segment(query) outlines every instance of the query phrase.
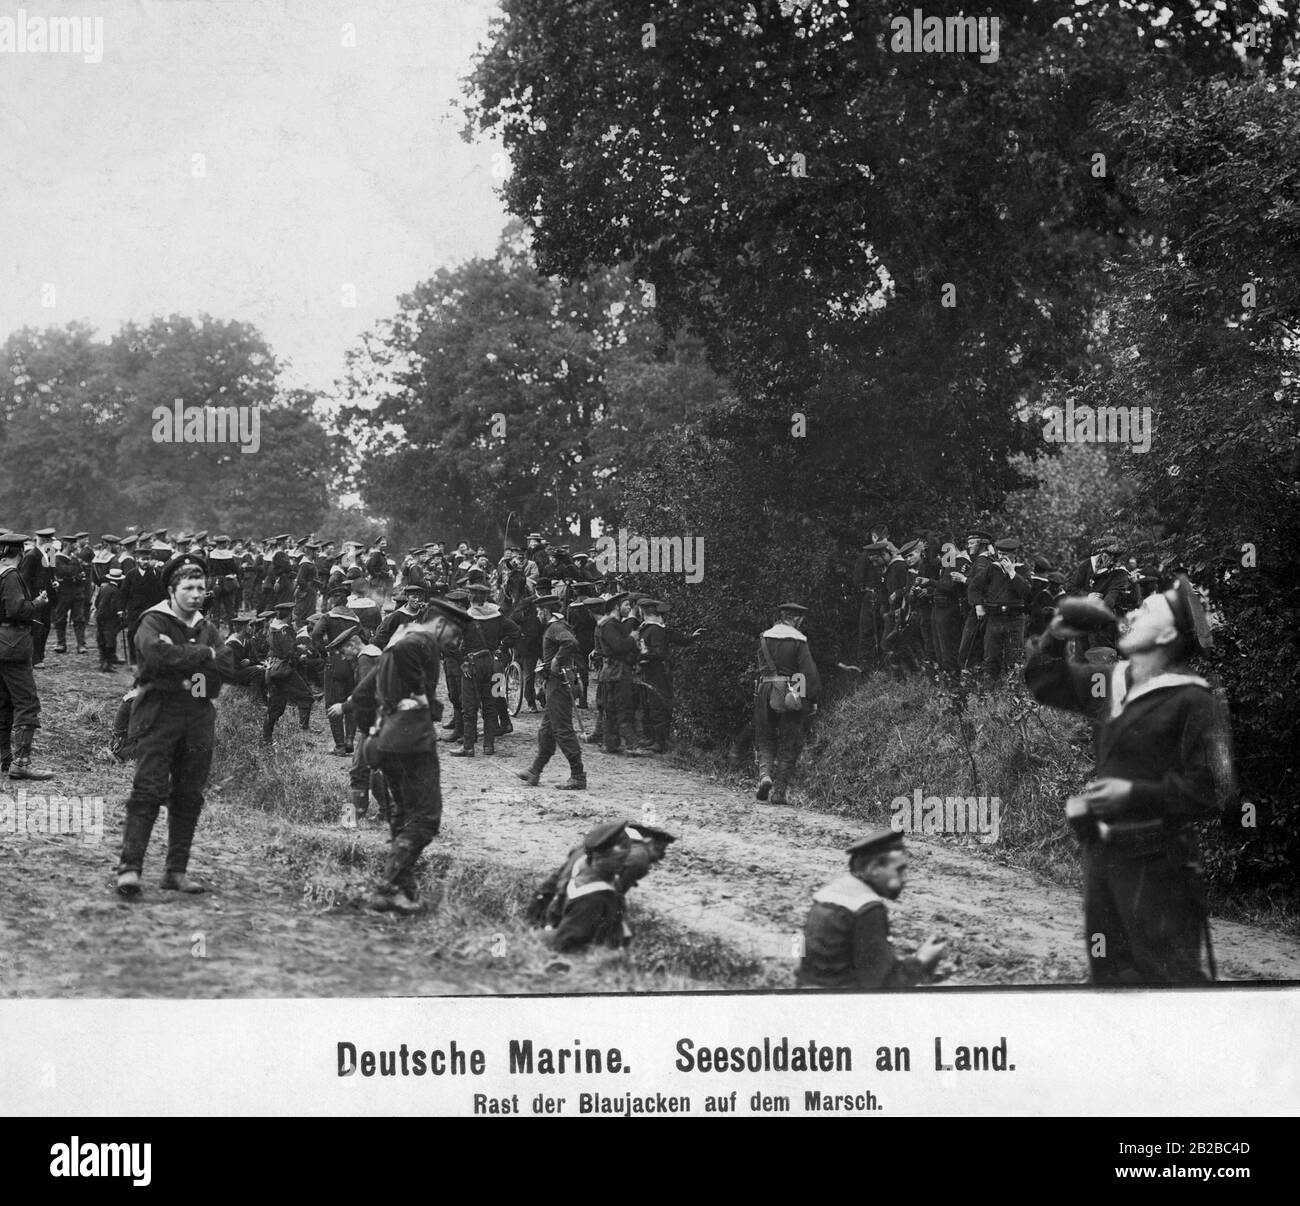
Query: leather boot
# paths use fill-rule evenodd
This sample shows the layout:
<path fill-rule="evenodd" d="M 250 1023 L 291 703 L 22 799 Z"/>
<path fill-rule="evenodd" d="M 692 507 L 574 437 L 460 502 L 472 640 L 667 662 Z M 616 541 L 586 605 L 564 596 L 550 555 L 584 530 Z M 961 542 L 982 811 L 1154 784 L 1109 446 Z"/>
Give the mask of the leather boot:
<path fill-rule="evenodd" d="M 535 787 L 539 785 L 540 778 L 538 773 L 530 769 L 530 770 L 516 772 L 516 776 L 528 786 Z"/>
<path fill-rule="evenodd" d="M 188 894 L 198 894 L 207 891 L 206 887 L 189 877 L 187 872 L 166 873 L 160 885 L 165 890 L 173 890 Z"/>
<path fill-rule="evenodd" d="M 8 774 L 11 780 L 51 780 L 55 773 L 31 766 L 31 749 L 34 730 L 30 728 L 14 729 L 13 742 L 13 755 Z"/>
<path fill-rule="evenodd" d="M 352 789 L 350 803 L 354 820 L 364 817 L 368 811 L 369 805 L 369 791 L 364 789 Z"/>
<path fill-rule="evenodd" d="M 571 768 L 570 776 L 569 780 L 565 783 L 556 786 L 561 790 L 585 790 L 587 787 L 587 780 L 584 767 L 580 766 L 575 769 Z"/>
<path fill-rule="evenodd" d="M 168 828 L 168 848 L 165 865 L 163 887 L 170 887 L 170 880 L 185 880 L 194 835 L 199 819 L 199 812 L 179 812 L 174 805 L 169 807 Z M 188 887 L 179 889 L 188 892 L 203 891 L 203 887 Z"/>
<path fill-rule="evenodd" d="M 12 760 L 11 731 L 6 731 L 0 734 L 0 773 L 5 773 L 9 770 Z"/>
<path fill-rule="evenodd" d="M 155 818 L 145 814 L 130 812 L 129 805 L 124 824 L 123 842 L 119 863 L 119 875 L 130 872 L 136 874 L 137 890 L 139 882 L 138 878 L 153 828 Z"/>
<path fill-rule="evenodd" d="M 449 752 L 449 756 L 458 757 L 472 757 L 475 753 L 475 748 L 471 745 L 467 745 L 457 749 L 453 750 Z"/>

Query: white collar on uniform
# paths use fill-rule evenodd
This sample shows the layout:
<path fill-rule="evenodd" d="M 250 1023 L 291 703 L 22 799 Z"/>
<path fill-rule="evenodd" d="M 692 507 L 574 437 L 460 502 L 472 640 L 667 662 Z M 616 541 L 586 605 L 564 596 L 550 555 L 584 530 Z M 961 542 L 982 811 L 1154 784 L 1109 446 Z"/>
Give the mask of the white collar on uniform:
<path fill-rule="evenodd" d="M 1194 684 L 1209 691 L 1209 682 L 1197 675 L 1169 672 L 1155 676 L 1134 689 L 1129 689 L 1128 674 L 1129 662 L 1121 660 L 1116 663 L 1111 672 L 1111 688 L 1109 704 L 1109 717 L 1114 718 L 1129 704 L 1147 694 L 1162 689 Z"/>
<path fill-rule="evenodd" d="M 792 639 L 806 642 L 807 638 L 802 632 L 792 626 L 782 623 L 778 623 L 760 635 L 765 638 L 780 639 Z"/>
<path fill-rule="evenodd" d="M 603 891 L 615 891 L 613 885 L 606 881 L 597 879 L 580 886 L 574 886 L 571 880 L 571 885 L 567 893 L 567 899 L 572 900 L 587 895 Z"/>
<path fill-rule="evenodd" d="M 883 899 L 868 885 L 848 871 L 817 891 L 813 898 L 814 902 L 834 904 L 845 908 L 855 913 L 868 906 L 877 903 L 884 903 Z"/>
<path fill-rule="evenodd" d="M 147 609 L 147 612 L 155 612 L 166 615 L 179 622 L 184 623 L 173 611 L 166 599 Z M 187 627 L 192 629 L 198 627 L 204 620 L 203 613 L 196 611 L 193 619 Z"/>

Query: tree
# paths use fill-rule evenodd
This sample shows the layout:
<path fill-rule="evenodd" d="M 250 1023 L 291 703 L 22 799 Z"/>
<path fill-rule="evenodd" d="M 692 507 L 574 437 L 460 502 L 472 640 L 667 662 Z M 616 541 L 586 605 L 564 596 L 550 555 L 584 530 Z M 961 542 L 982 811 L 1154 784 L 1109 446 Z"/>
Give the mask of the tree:
<path fill-rule="evenodd" d="M 471 129 L 497 133 L 514 168 L 502 191 L 510 211 L 530 222 L 540 269 L 573 277 L 621 262 L 655 287 L 659 317 L 669 331 L 687 327 L 706 340 L 714 367 L 730 379 L 741 404 L 710 420 L 705 433 L 732 446 L 737 465 L 762 465 L 774 505 L 821 509 L 847 540 L 851 515 L 870 497 L 894 514 L 958 502 L 968 510 L 989 508 L 1024 481 L 1007 457 L 1033 447 L 1016 409 L 1035 398 L 1050 375 L 1086 357 L 1088 317 L 1107 256 L 1118 252 L 1131 224 L 1130 203 L 1095 156 L 1120 157 L 1091 122 L 1093 110 L 1157 71 L 1183 78 L 1234 65 L 1233 34 L 1248 20 L 1265 21 L 1275 42 L 1296 26 L 1297 14 L 1269 16 L 1261 3 L 1225 5 L 1218 16 L 1181 2 L 1160 16 L 1151 5 L 1006 0 L 987 6 L 1002 24 L 997 63 L 969 54 L 898 54 L 891 43 L 892 4 L 778 0 L 668 1 L 643 14 L 616 4 L 573 5 L 559 0 L 510 0 L 472 79 Z"/>
<path fill-rule="evenodd" d="M 12 333 L 0 351 L 0 456 L 5 468 L 0 480 L 0 520 L 23 529 L 49 525 L 67 529 L 72 525 L 103 530 L 119 513 L 124 500 L 116 470 L 122 406 L 104 362 L 104 345 L 95 342 L 93 328 L 75 322 L 63 328 L 25 329 Z"/>
<path fill-rule="evenodd" d="M 313 528 L 328 509 L 328 495 L 337 471 L 335 450 L 313 413 L 320 400 L 310 392 L 278 390 L 278 362 L 258 332 L 248 324 L 174 316 L 144 325 L 127 324 L 107 342 L 95 341 L 93 330 L 81 324 L 13 334 L 0 353 L 0 451 L 7 469 L 0 483 L 0 516 L 14 524 L 120 531 L 129 526 L 228 527 L 242 534 L 267 534 L 257 528 Z M 161 438 L 157 410 L 173 416 L 178 402 L 183 410 L 209 406 L 243 408 L 245 425 L 221 433 L 231 438 L 216 442 Z M 164 424 L 163 436 L 178 435 Z"/>
<path fill-rule="evenodd" d="M 400 300 L 400 309 L 350 357 L 346 404 L 334 422 L 360 459 L 354 482 L 368 508 L 393 520 L 398 535 L 498 541 L 510 511 L 550 533 L 590 533 L 592 520 L 611 515 L 623 466 L 636 461 L 647 437 L 687 411 L 710 405 L 717 394 L 716 380 L 689 345 L 665 340 L 624 272 L 616 268 L 571 285 L 535 272 L 517 232 L 507 233 L 496 256 L 440 272 Z"/>

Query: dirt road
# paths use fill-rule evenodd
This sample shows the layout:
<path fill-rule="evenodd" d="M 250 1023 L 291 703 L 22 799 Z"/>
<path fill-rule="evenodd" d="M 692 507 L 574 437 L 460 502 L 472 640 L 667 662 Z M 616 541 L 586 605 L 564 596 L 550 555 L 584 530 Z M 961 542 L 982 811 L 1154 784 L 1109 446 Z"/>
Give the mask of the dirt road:
<path fill-rule="evenodd" d="M 260 810 L 218 782 L 210 793 L 191 868 L 214 889 L 201 897 L 179 897 L 159 890 L 165 821 L 161 820 L 146 864 L 144 900 L 123 903 L 111 887 L 131 767 L 114 765 L 106 750 L 108 727 L 127 678 L 97 674 L 77 657 L 52 662 L 38 671 L 47 725 L 39 741 L 40 760 L 61 772 L 52 785 L 0 783 L 0 792 L 104 797 L 103 839 L 31 833 L 0 837 L 0 993 L 9 996 L 320 996 L 789 986 L 797 937 L 812 892 L 844 866 L 843 848 L 860 830 L 810 808 L 758 806 L 749 795 L 667 759 L 586 754 L 591 787 L 585 794 L 555 790 L 566 770 L 558 755 L 535 790 L 514 777 L 531 759 L 538 719 L 525 713 L 499 745 L 502 757 L 443 760 L 444 833 L 429 851 L 430 912 L 412 919 L 369 913 L 359 906 L 368 860 L 382 857 L 387 832 L 372 820 L 351 834 L 332 821 L 345 795 L 344 763 L 331 757 L 319 705 L 309 735 L 285 725 L 277 755 L 321 785 L 313 822 Z M 993 862 L 975 844 L 916 837 L 908 889 L 892 910 L 892 929 L 901 948 L 939 929 L 951 939 L 945 984 L 1078 984 L 1086 975 L 1078 893 Z M 597 959 L 556 961 L 516 917 L 521 888 L 560 861 L 568 847 L 596 821 L 617 816 L 654 823 L 679 835 L 667 858 L 630 896 L 632 924 L 646 934 L 639 971 Z M 1288 935 L 1217 921 L 1212 928 L 1222 977 L 1261 980 L 1300 978 L 1300 943 Z"/>

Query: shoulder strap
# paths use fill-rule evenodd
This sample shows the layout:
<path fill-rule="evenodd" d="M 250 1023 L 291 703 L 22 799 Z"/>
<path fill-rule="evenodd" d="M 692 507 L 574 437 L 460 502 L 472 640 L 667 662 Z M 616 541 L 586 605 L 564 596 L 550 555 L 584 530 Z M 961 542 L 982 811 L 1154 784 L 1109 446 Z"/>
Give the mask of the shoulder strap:
<path fill-rule="evenodd" d="M 777 677 L 778 673 L 767 643 L 768 638 L 760 636 L 760 650 L 765 662 L 770 675 Z"/>

